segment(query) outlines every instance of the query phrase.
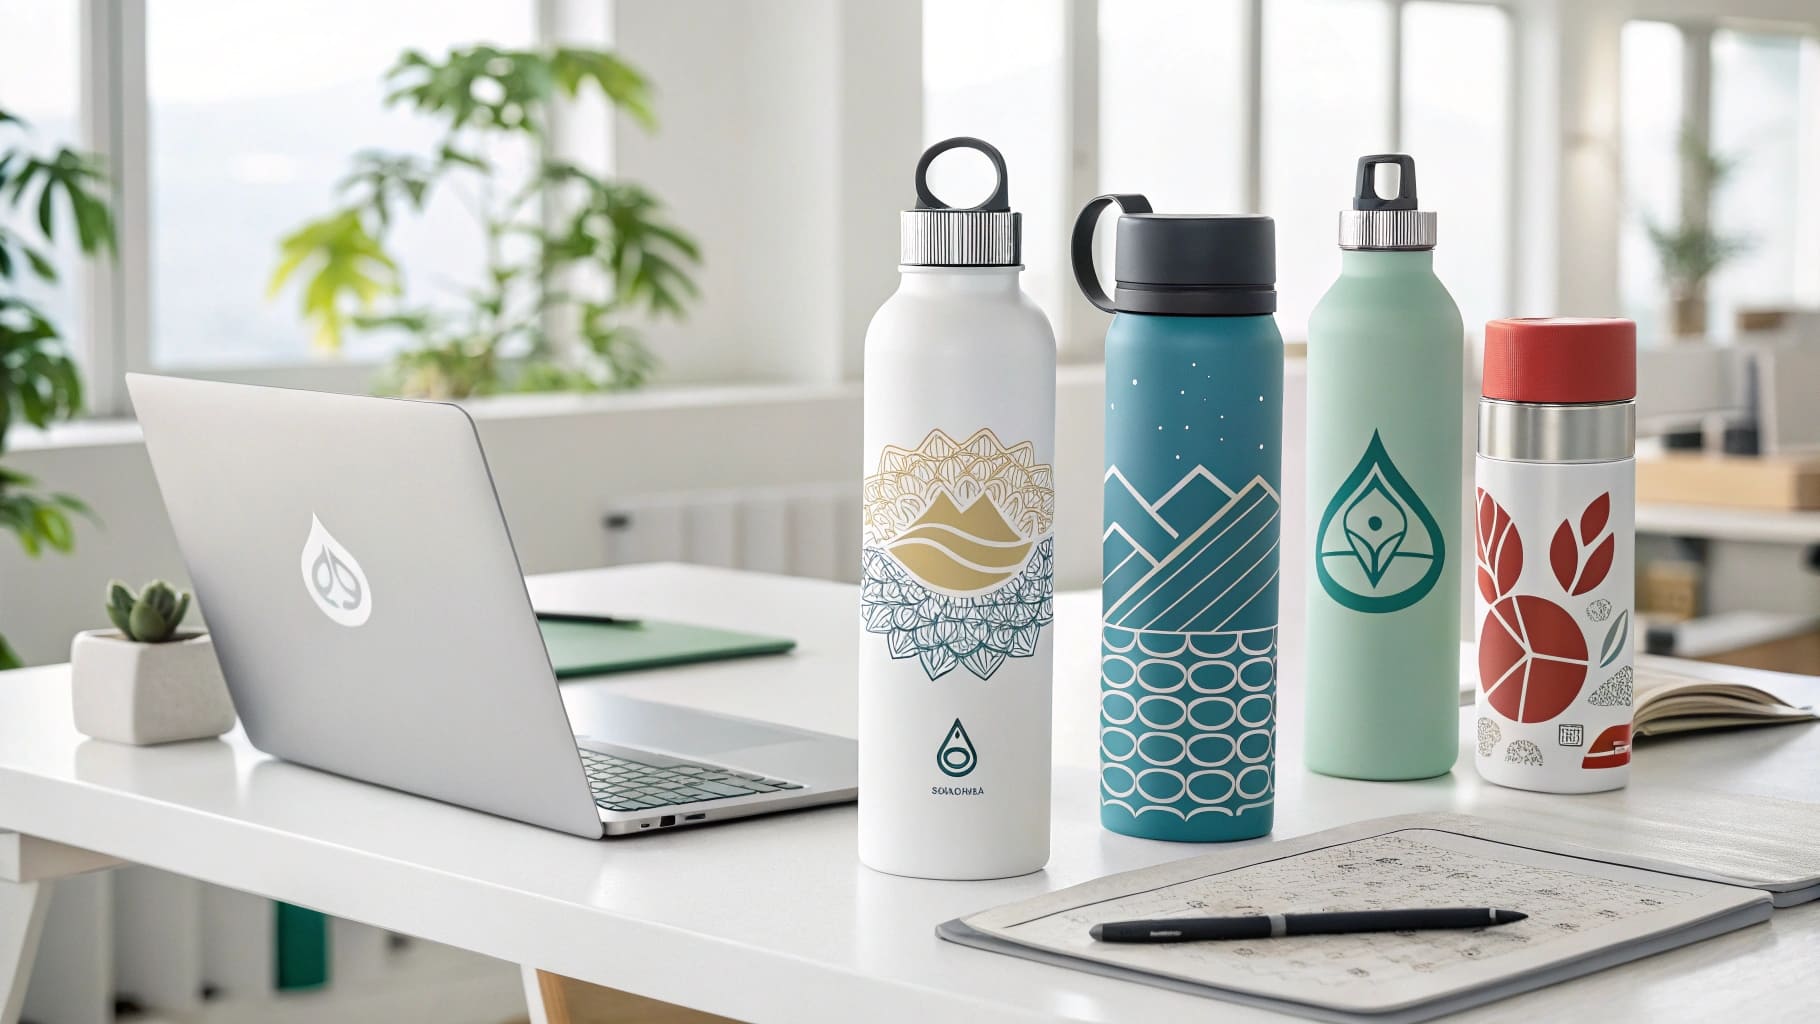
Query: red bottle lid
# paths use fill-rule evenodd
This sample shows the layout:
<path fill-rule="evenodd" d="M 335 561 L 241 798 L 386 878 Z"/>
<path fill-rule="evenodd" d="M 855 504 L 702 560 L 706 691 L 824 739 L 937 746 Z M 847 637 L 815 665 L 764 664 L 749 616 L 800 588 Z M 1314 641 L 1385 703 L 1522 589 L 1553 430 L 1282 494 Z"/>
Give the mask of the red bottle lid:
<path fill-rule="evenodd" d="M 1536 317 L 1493 320 L 1486 324 L 1482 396 L 1496 400 L 1531 403 L 1598 403 L 1630 400 L 1636 398 L 1636 329 L 1633 321 L 1621 318 Z"/>

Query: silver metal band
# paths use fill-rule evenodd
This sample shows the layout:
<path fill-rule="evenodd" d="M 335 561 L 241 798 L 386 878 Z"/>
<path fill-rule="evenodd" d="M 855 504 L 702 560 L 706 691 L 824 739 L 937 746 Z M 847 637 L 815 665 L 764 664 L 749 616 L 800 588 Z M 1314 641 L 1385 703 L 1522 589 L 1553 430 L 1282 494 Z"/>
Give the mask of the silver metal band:
<path fill-rule="evenodd" d="M 1017 266 L 1021 261 L 1021 214 L 1015 212 L 974 210 L 921 209 L 900 212 L 900 264 L 912 266 Z"/>
<path fill-rule="evenodd" d="M 1423 250 L 1436 248 L 1438 236 L 1438 220 L 1436 212 L 1415 210 L 1342 210 L 1339 216 L 1339 247 L 1348 250 Z"/>
<path fill-rule="evenodd" d="M 1479 410 L 1478 453 L 1483 457 L 1505 461 L 1552 463 L 1600 463 L 1633 458 L 1635 454 L 1635 401 L 1591 404 L 1538 404 L 1509 402 L 1481 398 Z"/>
<path fill-rule="evenodd" d="M 1269 914 L 1268 917 L 1271 929 L 1270 936 L 1274 938 L 1283 937 L 1287 935 L 1286 924 L 1286 917 L 1282 914 Z"/>

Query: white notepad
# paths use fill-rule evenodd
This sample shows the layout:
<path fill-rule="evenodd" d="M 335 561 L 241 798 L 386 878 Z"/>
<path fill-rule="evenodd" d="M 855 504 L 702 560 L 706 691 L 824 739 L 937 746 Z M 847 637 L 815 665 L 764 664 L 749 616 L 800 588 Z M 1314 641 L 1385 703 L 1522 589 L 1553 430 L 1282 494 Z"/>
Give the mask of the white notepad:
<path fill-rule="evenodd" d="M 1204 856 L 1109 877 L 946 923 L 938 932 L 952 941 L 1149 983 L 1333 1020 L 1417 1021 L 1570 978 L 1765 920 L 1771 914 L 1771 898 L 1763 891 L 1531 848 L 1520 835 L 1474 821 L 1471 835 L 1413 824 L 1413 816 L 1352 825 L 1292 840 L 1220 850 Z M 1528 920 L 1494 928 L 1146 945 L 1096 943 L 1087 934 L 1093 923 L 1200 915 L 1240 915 L 1421 906 L 1493 906 L 1524 911 Z"/>

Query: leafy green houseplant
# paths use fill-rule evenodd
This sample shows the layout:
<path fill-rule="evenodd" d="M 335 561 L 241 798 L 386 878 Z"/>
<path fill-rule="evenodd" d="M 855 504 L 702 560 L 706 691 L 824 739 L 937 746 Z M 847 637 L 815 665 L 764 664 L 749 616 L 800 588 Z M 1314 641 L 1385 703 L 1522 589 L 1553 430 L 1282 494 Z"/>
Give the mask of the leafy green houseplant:
<path fill-rule="evenodd" d="M 462 397 L 508 390 L 621 389 L 642 385 L 655 367 L 655 358 L 626 319 L 633 316 L 680 317 L 697 291 L 689 273 L 700 257 L 695 241 L 663 219 L 660 201 L 637 184 L 605 178 L 551 154 L 550 125 L 556 103 L 595 90 L 648 130 L 655 125 L 648 82 L 638 71 L 608 52 L 564 47 L 524 50 L 479 46 L 452 51 L 441 61 L 407 50 L 387 73 L 388 102 L 439 120 L 442 134 L 433 154 L 361 151 L 339 187 L 340 206 L 283 238 L 270 286 L 274 295 L 295 281 L 303 314 L 320 349 L 336 351 L 348 331 L 405 330 L 415 343 L 395 358 L 384 389 L 421 397 Z M 401 217 L 422 213 L 433 196 L 446 189 L 460 196 L 483 230 L 485 267 L 482 279 L 441 304 L 410 304 L 403 299 L 403 269 L 389 247 Z M 508 181 L 503 158 L 516 147 L 533 152 L 533 166 L 523 182 Z"/>
<path fill-rule="evenodd" d="M 1683 217 L 1672 225 L 1645 214 L 1643 224 L 1661 267 L 1663 280 L 1668 288 L 1672 330 L 1675 337 L 1703 336 L 1707 329 L 1706 285 L 1711 276 L 1732 259 L 1750 249 L 1751 241 L 1746 237 L 1718 232 L 1702 218 Z M 1681 170 L 1685 181 L 1702 182 L 1708 195 L 1715 192 L 1737 167 L 1737 160 L 1714 152 L 1692 132 L 1684 132 L 1680 142 Z"/>
<path fill-rule="evenodd" d="M 2 108 L 0 112 L 0 240 L 0 459 L 4 458 L 9 429 L 20 422 L 41 428 L 80 413 L 83 400 L 80 374 L 59 327 L 23 291 L 28 280 L 55 285 L 61 273 L 49 250 L 65 222 L 74 229 L 77 247 L 84 256 L 112 255 L 115 238 L 113 218 L 104 197 L 106 178 L 96 157 L 64 147 L 43 156 L 35 149 L 28 124 Z M 29 556 L 36 557 L 46 550 L 68 553 L 74 545 L 72 514 L 86 514 L 83 504 L 70 495 L 39 492 L 32 477 L 0 464 L 0 528 L 11 531 Z M 19 658 L 0 635 L 0 669 L 18 666 Z"/>
<path fill-rule="evenodd" d="M 71 646 L 71 690 L 76 727 L 87 736 L 121 743 L 146 745 L 218 736 L 232 727 L 236 715 L 208 634 L 180 630 L 191 596 L 160 580 L 146 584 L 137 594 L 118 580 L 109 584 L 105 612 L 117 629 L 85 631 L 76 635 Z"/>

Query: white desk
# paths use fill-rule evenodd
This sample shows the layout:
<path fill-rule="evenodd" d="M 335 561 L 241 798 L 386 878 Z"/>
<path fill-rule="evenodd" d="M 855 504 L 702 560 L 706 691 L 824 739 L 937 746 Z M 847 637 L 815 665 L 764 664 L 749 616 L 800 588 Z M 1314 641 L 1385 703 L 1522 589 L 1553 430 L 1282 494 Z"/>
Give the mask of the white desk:
<path fill-rule="evenodd" d="M 1059 598 L 1054 855 L 1045 873 L 991 883 L 942 883 L 881 876 L 857 864 L 851 806 L 607 842 L 583 841 L 272 761 L 239 737 L 144 750 L 85 740 L 72 729 L 65 667 L 0 674 L 0 826 L 717 1014 L 754 1022 L 1158 1021 L 1278 1019 L 1266 1013 L 953 946 L 933 937 L 938 921 L 1092 877 L 1191 854 L 1197 848 L 1118 837 L 1099 829 L 1096 804 L 1097 598 L 1083 593 Z M 632 694 L 848 734 L 854 732 L 855 594 L 850 586 L 673 566 L 650 566 L 534 578 L 531 589 L 540 606 L 672 617 L 795 635 L 802 647 L 790 657 L 665 670 L 564 686 L 577 727 L 585 730 L 596 694 Z M 1603 1021 L 1785 1020 L 1818 998 L 1810 974 L 1820 959 L 1820 904 L 1780 911 L 1769 924 L 1481 1009 L 1469 1019 L 1520 1022 L 1583 1018 L 1595 1007 Z M 1289 836 L 1367 817 L 1419 810 L 1472 811 L 1496 806 L 1504 792 L 1480 785 L 1465 759 L 1449 779 L 1379 785 L 1311 776 L 1300 769 L 1299 688 L 1292 659 L 1285 679 L 1277 835 Z M 1705 789 L 1813 798 L 1820 793 L 1820 730 L 1792 727 L 1646 745 L 1637 758 L 1634 788 L 1696 783 Z M 1820 699 L 1820 680 L 1783 681 L 1808 687 L 1802 699 Z"/>

